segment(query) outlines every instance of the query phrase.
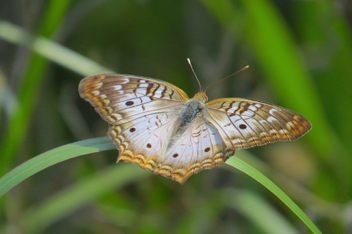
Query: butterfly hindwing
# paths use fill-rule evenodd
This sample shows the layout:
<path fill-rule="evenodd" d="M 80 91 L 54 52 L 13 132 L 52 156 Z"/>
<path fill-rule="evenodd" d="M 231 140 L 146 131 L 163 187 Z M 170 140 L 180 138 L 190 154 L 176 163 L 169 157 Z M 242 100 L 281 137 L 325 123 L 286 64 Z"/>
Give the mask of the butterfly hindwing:
<path fill-rule="evenodd" d="M 219 133 L 213 125 L 200 117 L 196 117 L 190 124 L 185 132 L 181 135 L 175 137 L 177 138 L 173 144 L 169 146 L 164 156 L 161 164 L 162 166 L 159 172 L 164 175 L 170 177 L 178 182 L 183 183 L 193 174 L 205 169 L 209 169 L 215 166 L 224 164 L 227 159 L 234 154 L 235 150 L 230 150 L 224 143 Z"/>
<path fill-rule="evenodd" d="M 234 154 L 234 150 L 227 148 L 218 132 L 212 124 L 206 124 L 202 118 L 196 118 L 181 136 L 176 136 L 175 142 L 171 145 L 169 145 L 173 133 L 173 129 L 177 126 L 178 116 L 175 112 L 170 114 L 156 114 L 138 118 L 132 122 L 128 122 L 118 126 L 111 126 L 109 130 L 108 134 L 116 145 L 120 152 L 118 160 L 123 160 L 132 163 L 137 163 L 140 167 L 145 168 L 181 183 L 184 183 L 191 175 L 204 169 L 208 169 L 218 165 L 222 165 L 228 157 Z"/>
<path fill-rule="evenodd" d="M 132 163 L 137 163 L 140 167 L 149 169 L 153 171 L 157 170 L 160 166 L 160 162 L 162 161 L 168 144 L 170 140 L 173 129 L 177 123 L 179 117 L 176 113 L 170 112 L 172 113 L 153 114 L 147 115 L 123 124 L 110 126 L 108 134 L 116 145 L 120 153 L 117 161 L 123 160 Z"/>

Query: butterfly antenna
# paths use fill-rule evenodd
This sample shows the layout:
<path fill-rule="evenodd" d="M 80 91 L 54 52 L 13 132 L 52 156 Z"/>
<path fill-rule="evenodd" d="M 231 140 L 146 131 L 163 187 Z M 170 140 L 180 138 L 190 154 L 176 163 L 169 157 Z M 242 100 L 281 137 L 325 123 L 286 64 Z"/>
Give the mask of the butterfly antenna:
<path fill-rule="evenodd" d="M 201 84 L 194 70 L 190 60 L 191 59 L 187 58 L 187 62 L 188 62 L 195 77 L 199 85 L 199 91 L 201 92 L 202 91 Z"/>
<path fill-rule="evenodd" d="M 220 80 L 215 82 L 207 87 L 205 90 L 206 90 L 212 86 L 221 82 L 235 75 L 236 74 L 241 72 L 249 68 L 248 64 L 247 66 L 246 66 L 232 74 Z"/>

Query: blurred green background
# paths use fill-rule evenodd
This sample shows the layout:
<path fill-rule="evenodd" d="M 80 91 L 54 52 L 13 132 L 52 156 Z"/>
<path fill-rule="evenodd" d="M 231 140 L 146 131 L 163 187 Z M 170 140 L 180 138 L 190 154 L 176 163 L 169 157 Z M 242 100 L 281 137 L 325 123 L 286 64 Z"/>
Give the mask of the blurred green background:
<path fill-rule="evenodd" d="M 352 1 L 323 0 L 301 1 L 237 0 L 162 1 L 150 0 L 86 0 L 14 1 L 0 0 L 0 166 L 1 176 L 23 162 L 43 152 L 76 141 L 105 135 L 108 127 L 89 104 L 78 97 L 78 82 L 85 76 L 98 74 L 110 70 L 120 73 L 158 78 L 170 82 L 184 90 L 192 97 L 198 90 L 197 83 L 186 61 L 189 57 L 204 88 L 249 64 L 249 69 L 206 90 L 210 99 L 225 97 L 245 97 L 278 104 L 302 114 L 311 121 L 313 128 L 306 136 L 294 142 L 283 142 L 247 150 L 237 151 L 236 155 L 262 172 L 294 200 L 323 233 L 352 233 L 352 104 L 352 42 L 351 37 Z M 114 165 L 119 151 L 113 150 L 69 160 L 46 169 L 24 181 L 0 199 L 0 230 L 8 233 L 309 233 L 306 226 L 279 200 L 262 186 L 246 175 L 226 165 L 195 174 L 183 185 L 124 162 Z M 121 176 L 123 182 L 108 183 L 110 176 Z"/>

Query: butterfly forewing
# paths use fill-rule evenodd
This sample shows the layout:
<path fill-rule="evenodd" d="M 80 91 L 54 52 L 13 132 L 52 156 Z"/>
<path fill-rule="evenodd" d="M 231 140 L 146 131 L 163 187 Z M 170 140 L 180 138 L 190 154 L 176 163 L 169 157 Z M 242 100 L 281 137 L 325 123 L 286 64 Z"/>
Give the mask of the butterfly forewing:
<path fill-rule="evenodd" d="M 311 124 L 306 118 L 290 110 L 278 106 L 252 100 L 236 98 L 226 98 L 224 99 L 218 99 L 208 102 L 204 112 L 207 119 L 218 128 L 221 135 L 227 146 L 239 149 L 248 148 L 267 144 L 272 142 L 294 140 L 303 135 L 311 129 Z"/>
<path fill-rule="evenodd" d="M 88 77 L 81 81 L 79 87 L 79 92 L 82 97 L 93 105 L 102 118 L 112 125 L 116 125 L 124 123 L 147 114 L 158 112 L 166 112 L 182 104 L 190 98 L 186 95 L 182 90 L 171 84 L 162 81 L 158 82 L 154 79 L 122 75 L 107 74 Z"/>

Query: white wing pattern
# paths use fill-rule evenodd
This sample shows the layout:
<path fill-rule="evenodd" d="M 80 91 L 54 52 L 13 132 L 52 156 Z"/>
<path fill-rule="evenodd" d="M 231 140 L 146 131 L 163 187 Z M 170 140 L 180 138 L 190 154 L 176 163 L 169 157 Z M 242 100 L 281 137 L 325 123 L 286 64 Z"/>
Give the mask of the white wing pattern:
<path fill-rule="evenodd" d="M 249 148 L 259 146 L 278 141 L 292 141 L 302 136 L 311 129 L 311 124 L 306 118 L 288 109 L 282 107 L 246 99 L 234 98 L 227 98 L 223 99 L 217 99 L 206 103 L 206 107 L 205 116 L 213 125 L 217 127 L 222 138 L 228 147 L 239 149 Z"/>
<path fill-rule="evenodd" d="M 218 99 L 208 102 L 204 92 L 199 92 L 191 99 L 179 88 L 169 83 L 155 79 L 126 75 L 104 74 L 85 78 L 80 82 L 79 89 L 81 97 L 88 101 L 110 126 L 108 134 L 116 145 L 120 153 L 117 161 L 122 160 L 133 163 L 181 183 L 185 182 L 191 175 L 204 169 L 208 169 L 217 165 L 221 165 L 238 149 L 254 147 L 277 141 L 295 140 L 310 130 L 311 126 L 310 122 L 302 116 L 290 110 L 277 106 L 247 99 L 233 98 Z"/>

